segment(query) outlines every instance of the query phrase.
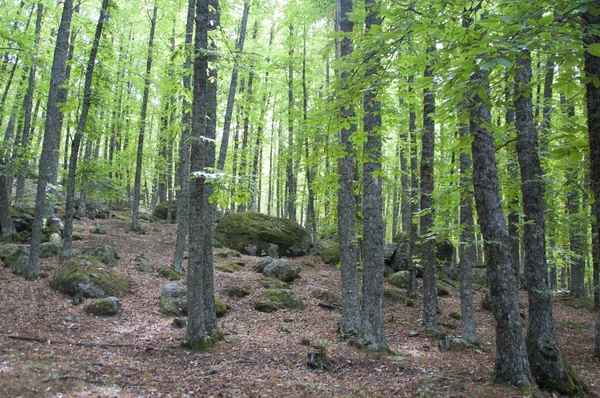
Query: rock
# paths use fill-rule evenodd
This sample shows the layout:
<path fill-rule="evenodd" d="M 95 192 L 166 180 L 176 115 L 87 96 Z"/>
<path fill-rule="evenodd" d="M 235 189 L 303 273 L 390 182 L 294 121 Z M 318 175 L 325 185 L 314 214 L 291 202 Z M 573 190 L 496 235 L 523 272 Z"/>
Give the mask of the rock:
<path fill-rule="evenodd" d="M 169 297 L 165 297 L 160 299 L 159 308 L 159 312 L 164 315 L 171 316 L 180 316 L 182 315 L 187 316 L 187 300 Z"/>
<path fill-rule="evenodd" d="M 62 239 L 60 234 L 58 233 L 53 233 L 48 236 L 47 242 L 62 245 Z"/>
<path fill-rule="evenodd" d="M 102 298 L 94 303 L 87 305 L 84 309 L 87 313 L 98 316 L 109 316 L 116 315 L 120 307 L 120 303 L 117 297 L 110 297 Z"/>
<path fill-rule="evenodd" d="M 126 292 L 128 285 L 126 279 L 117 271 L 108 267 L 96 257 L 82 255 L 78 255 L 71 258 L 56 270 L 50 281 L 50 286 L 54 289 L 70 296 L 75 296 L 79 294 L 84 297 L 97 298 L 112 296 L 120 297 Z"/>
<path fill-rule="evenodd" d="M 134 267 L 135 270 L 139 272 L 148 273 L 152 272 L 153 270 L 152 266 L 148 260 L 142 255 L 137 255 L 137 256 L 132 259 L 131 258 L 131 263 L 133 263 Z"/>
<path fill-rule="evenodd" d="M 279 246 L 276 244 L 270 244 L 268 249 L 267 251 L 267 255 L 270 257 L 275 258 L 279 258 Z"/>
<path fill-rule="evenodd" d="M 255 301 L 254 303 L 254 307 L 257 311 L 267 313 L 271 313 L 277 311 L 277 306 L 271 302 Z"/>
<path fill-rule="evenodd" d="M 172 321 L 171 326 L 175 328 L 184 328 L 188 325 L 187 324 L 186 320 L 182 318 L 177 317 Z"/>
<path fill-rule="evenodd" d="M 234 285 L 230 285 L 232 286 L 227 286 L 225 289 L 226 294 L 230 297 L 242 298 L 248 295 L 249 293 L 248 289 L 245 288 L 240 286 Z"/>
<path fill-rule="evenodd" d="M 333 369 L 333 365 L 322 353 L 318 352 L 312 352 L 307 354 L 307 367 L 311 370 L 317 370 L 328 371 Z"/>
<path fill-rule="evenodd" d="M 71 323 L 78 323 L 78 320 L 73 316 L 67 316 L 64 318 L 64 322 Z"/>
<path fill-rule="evenodd" d="M 291 220 L 273 217 L 259 213 L 251 212 L 244 212 L 225 215 L 216 226 L 214 234 L 216 239 L 226 246 L 238 250 L 244 250 L 249 244 L 257 247 L 257 254 L 266 253 L 272 244 L 278 245 L 280 255 L 293 257 L 305 255 L 310 247 L 310 235 L 303 227 Z"/>
<path fill-rule="evenodd" d="M 185 298 L 187 295 L 187 287 L 179 282 L 169 282 L 164 285 L 161 294 L 161 298 Z"/>
<path fill-rule="evenodd" d="M 93 256 L 101 260 L 105 264 L 110 267 L 114 267 L 118 266 L 119 262 L 119 256 L 116 251 L 112 246 L 106 245 L 100 245 L 95 247 L 83 248 L 81 255 Z"/>
<path fill-rule="evenodd" d="M 289 285 L 287 283 L 277 279 L 265 278 L 260 281 L 263 286 L 268 289 L 289 289 Z"/>
<path fill-rule="evenodd" d="M 441 333 L 436 336 L 437 340 L 437 345 L 441 351 L 447 351 L 451 350 L 455 342 L 455 338 L 451 335 L 447 335 Z"/>
<path fill-rule="evenodd" d="M 251 244 L 247 244 L 249 245 L 245 247 L 243 251 L 247 254 L 252 256 L 256 256 L 258 248 L 257 247 L 257 246 Z"/>
<path fill-rule="evenodd" d="M 407 288 L 408 286 L 410 275 L 409 271 L 400 271 L 393 274 L 389 277 L 388 277 L 386 281 L 390 284 L 396 287 L 401 288 Z"/>
<path fill-rule="evenodd" d="M 435 251 L 437 265 L 441 270 L 444 273 L 449 277 L 455 281 L 458 277 L 458 270 L 457 265 L 455 259 L 455 248 L 451 241 L 447 239 L 443 239 L 436 242 Z"/>
<path fill-rule="evenodd" d="M 265 267 L 272 262 L 276 260 L 275 259 L 271 257 L 267 256 L 268 257 L 263 257 L 259 259 L 254 267 L 255 272 L 263 273 Z"/>
<path fill-rule="evenodd" d="M 405 296 L 399 292 L 393 289 L 389 288 L 384 288 L 384 291 L 383 298 L 395 302 L 399 302 L 404 303 L 407 301 Z"/>
<path fill-rule="evenodd" d="M 53 234 L 58 234 L 61 238 L 64 230 L 64 225 L 62 221 L 59 217 L 53 216 L 54 217 L 50 217 L 46 220 L 46 224 L 43 229 L 43 235 L 45 236 L 49 236 Z"/>
<path fill-rule="evenodd" d="M 28 248 L 24 246 L 18 246 L 18 248 L 15 252 L 4 260 L 4 266 L 12 269 L 13 273 L 23 276 L 27 279 L 31 279 L 39 276 L 37 275 L 30 274 L 29 269 L 29 257 L 30 253 Z"/>
<path fill-rule="evenodd" d="M 39 249 L 39 258 L 48 258 L 53 257 L 59 255 L 62 249 L 62 244 L 54 242 L 44 242 L 46 243 L 41 243 Z"/>
<path fill-rule="evenodd" d="M 311 291 L 310 294 L 313 297 L 319 300 L 321 300 L 330 305 L 338 307 L 341 305 L 341 301 L 340 297 L 333 293 L 332 293 L 325 289 L 318 288 Z"/>
<path fill-rule="evenodd" d="M 180 275 L 175 271 L 172 268 L 164 266 L 160 266 L 157 270 L 157 274 L 162 277 L 172 281 L 178 280 L 180 279 Z"/>
<path fill-rule="evenodd" d="M 167 218 L 169 201 L 165 201 L 158 204 L 154 209 L 151 215 L 157 219 L 166 220 Z M 171 204 L 171 210 L 172 222 L 175 222 L 177 213 L 177 200 L 172 200 L 170 206 Z"/>
<path fill-rule="evenodd" d="M 390 266 L 392 262 L 392 259 L 398 247 L 398 244 L 394 243 L 386 243 L 383 248 L 383 252 L 384 260 L 386 265 Z"/>
<path fill-rule="evenodd" d="M 0 260 L 4 262 L 6 259 L 16 252 L 22 250 L 19 248 L 24 247 L 24 246 L 13 244 L 8 244 L 0 247 Z M 4 266 L 8 268 L 8 266 L 5 262 Z"/>
<path fill-rule="evenodd" d="M 340 263 L 340 251 L 338 242 L 330 241 L 325 241 L 321 240 L 318 244 L 318 252 L 320 253 L 323 260 L 326 264 L 332 265 L 336 265 Z"/>
<path fill-rule="evenodd" d="M 108 203 L 106 199 L 93 197 L 88 197 L 86 203 L 86 207 L 87 215 L 91 220 L 96 218 L 101 219 L 109 219 L 109 210 Z"/>
<path fill-rule="evenodd" d="M 283 259 L 279 259 L 270 263 L 264 268 L 263 273 L 267 278 L 271 278 L 278 279 L 285 282 L 291 282 L 299 275 L 300 271 L 300 267 L 290 264 L 287 260 Z"/>
<path fill-rule="evenodd" d="M 217 317 L 221 317 L 225 315 L 228 311 L 230 308 L 230 306 L 219 299 L 220 298 L 215 297 L 215 305 L 216 315 Z"/>
<path fill-rule="evenodd" d="M 384 278 L 387 278 L 394 274 L 395 272 L 392 268 L 388 266 L 384 266 Z"/>
<path fill-rule="evenodd" d="M 94 227 L 90 229 L 90 231 L 88 232 L 95 234 L 99 234 L 103 235 L 108 233 L 107 232 L 103 227 L 101 223 L 96 223 Z"/>
<path fill-rule="evenodd" d="M 408 337 L 418 337 L 419 335 L 419 331 L 415 330 L 412 330 L 408 332 Z"/>
<path fill-rule="evenodd" d="M 439 283 L 437 285 L 437 295 L 438 297 L 442 297 L 449 296 L 450 294 L 448 290 L 449 289 L 447 289 Z"/>
<path fill-rule="evenodd" d="M 11 207 L 10 210 L 11 217 L 15 226 L 17 233 L 27 232 L 31 232 L 33 224 L 34 212 L 34 207 L 30 205 L 21 203 L 17 203 L 15 206 Z"/>
<path fill-rule="evenodd" d="M 222 262 L 224 263 L 219 263 L 214 267 L 217 269 L 222 272 L 228 273 L 232 273 L 236 272 L 239 268 L 238 265 L 233 262 Z"/>
<path fill-rule="evenodd" d="M 304 310 L 304 305 L 302 301 L 295 293 L 290 290 L 286 289 L 267 289 L 266 293 L 272 301 L 278 304 L 283 308 L 292 309 Z"/>
<path fill-rule="evenodd" d="M 409 269 L 411 261 L 410 252 L 410 243 L 406 242 L 401 242 L 398 246 L 392 258 L 390 266 L 394 271 L 398 271 L 405 270 Z"/>

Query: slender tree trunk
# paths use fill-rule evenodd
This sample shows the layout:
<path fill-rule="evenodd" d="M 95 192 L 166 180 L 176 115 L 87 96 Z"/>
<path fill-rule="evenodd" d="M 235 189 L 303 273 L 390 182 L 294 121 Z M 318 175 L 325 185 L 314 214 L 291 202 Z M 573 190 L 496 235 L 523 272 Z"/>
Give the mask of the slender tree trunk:
<path fill-rule="evenodd" d="M 50 86 L 48 96 L 43 144 L 39 166 L 39 172 L 31 240 L 30 253 L 28 272 L 30 277 L 36 277 L 40 274 L 39 265 L 39 248 L 41 241 L 44 214 L 46 210 L 46 189 L 53 175 L 57 174 L 58 160 L 58 154 L 63 116 L 60 106 L 61 88 L 65 82 L 66 64 L 69 46 L 69 35 L 73 9 L 73 0 L 64 0 L 61 20 L 58 28 L 50 78 Z"/>
<path fill-rule="evenodd" d="M 144 87 L 140 118 L 140 128 L 138 138 L 136 166 L 136 170 L 133 190 L 134 188 L 132 208 L 132 224 L 131 229 L 135 231 L 139 229 L 139 208 L 141 184 L 141 180 L 143 156 L 144 139 L 146 124 L 146 119 L 148 100 L 149 95 L 150 77 L 153 59 L 153 44 L 157 18 L 157 5 L 155 4 L 153 8 L 153 14 L 151 20 L 150 35 L 148 45 L 148 52 L 146 64 L 146 71 L 144 79 Z"/>
<path fill-rule="evenodd" d="M 354 194 L 354 177 L 355 169 L 352 144 L 350 137 L 356 129 L 356 125 L 351 121 L 354 116 L 354 109 L 352 105 L 345 105 L 340 110 L 342 117 L 350 122 L 349 128 L 341 128 L 339 135 L 339 145 L 344 149 L 344 154 L 338 161 L 339 186 L 338 191 L 338 235 L 340 250 L 340 257 L 342 277 L 342 318 L 340 322 L 340 331 L 344 334 L 353 334 L 359 332 L 361 319 L 358 280 L 356 265 L 357 255 L 355 237 L 355 218 L 356 214 Z M 350 35 L 353 30 L 353 24 L 349 15 L 352 11 L 352 0 L 338 0 L 340 9 L 339 22 L 340 29 L 344 34 L 341 44 L 340 56 L 343 59 L 351 55 L 353 50 Z M 341 76 L 343 90 L 347 90 L 349 77 L 348 71 L 342 71 Z"/>
<path fill-rule="evenodd" d="M 474 137 L 472 144 L 473 168 L 473 181 L 476 206 L 486 254 L 488 282 L 496 326 L 496 354 L 495 377 L 497 381 L 506 381 L 515 385 L 528 385 L 533 383 L 523 337 L 516 285 L 516 279 L 511 263 L 510 244 L 507 226 L 502 211 L 502 205 L 500 197 L 493 135 L 485 126 L 491 124 L 491 115 L 477 91 L 471 98 L 470 129 Z M 490 92 L 486 74 L 480 70 L 472 74 L 471 85 Z"/>
<path fill-rule="evenodd" d="M 530 84 L 531 80 L 531 56 L 528 50 L 522 50 L 517 55 L 517 73 L 515 77 L 516 86 L 515 101 L 517 137 L 517 151 L 522 181 L 521 186 L 525 219 L 524 225 L 525 271 L 527 282 L 529 301 L 529 323 L 526 339 L 527 352 L 532 373 L 541 389 L 549 389 L 567 395 L 580 395 L 583 391 L 570 388 L 574 386 L 581 388 L 581 382 L 573 372 L 567 374 L 558 345 L 553 336 L 552 302 L 547 281 L 547 265 L 546 261 L 543 174 L 538 153 L 538 134 L 533 122 L 533 116 Z"/>
<path fill-rule="evenodd" d="M 108 11 L 109 0 L 103 0 L 89 59 L 86 69 L 82 107 L 76 130 L 71 147 L 71 152 L 68 175 L 66 201 L 64 236 L 64 242 L 61 256 L 66 259 L 72 255 L 72 230 L 73 226 L 75 182 L 78 154 L 81 140 L 84 132 L 91 103 L 93 74 L 100 42 L 104 25 L 109 16 Z"/>
<path fill-rule="evenodd" d="M 294 78 L 294 45 L 291 43 L 294 38 L 293 26 L 290 24 L 289 28 L 290 38 L 288 76 L 288 150 L 286 166 L 286 184 L 287 192 L 286 209 L 287 217 L 296 222 L 296 215 L 297 183 L 296 171 L 294 165 L 295 154 L 294 117 L 294 103 L 295 103 L 293 86 Z"/>
<path fill-rule="evenodd" d="M 314 166 L 311 159 L 308 129 L 308 93 L 306 73 L 306 60 L 307 38 L 307 27 L 304 23 L 303 42 L 302 84 L 303 88 L 303 128 L 305 137 L 304 141 L 306 162 L 306 181 L 308 194 L 308 198 L 306 214 L 306 223 L 311 236 L 311 251 L 316 254 L 317 246 L 317 232 L 316 223 L 315 200 L 315 191 L 313 185 L 315 175 Z"/>
<path fill-rule="evenodd" d="M 233 67 L 225 113 L 223 130 L 218 160 L 216 166 L 217 170 L 223 171 L 224 169 L 228 145 L 232 117 L 238 78 L 238 66 L 236 62 Z M 240 54 L 243 50 L 246 33 L 250 3 L 248 0 L 244 5 L 239 35 L 236 44 L 236 49 Z"/>
<path fill-rule="evenodd" d="M 419 196 L 418 154 L 417 149 L 416 124 L 416 115 L 413 104 L 409 104 L 409 137 L 411 145 L 410 172 L 411 176 L 410 181 L 410 200 L 411 206 L 410 210 L 411 214 L 410 233 L 410 241 L 409 278 L 407 289 L 407 295 L 410 297 L 415 297 L 417 293 L 416 271 L 414 263 L 420 252 L 418 243 L 419 225 L 412 217 L 416 217 L 420 209 Z M 409 77 L 409 96 L 412 92 L 413 77 Z"/>
<path fill-rule="evenodd" d="M 420 218 L 421 250 L 421 258 L 423 266 L 423 316 L 422 327 L 425 332 L 437 332 L 437 290 L 436 275 L 435 238 L 432 233 L 433 223 L 433 203 L 432 198 L 434 186 L 434 136 L 435 124 L 433 118 L 435 110 L 435 94 L 429 89 L 423 89 L 423 128 L 420 176 L 421 186 L 420 205 L 423 213 Z M 431 78 L 433 74 L 432 65 L 428 64 L 425 69 L 424 78 Z M 429 57 L 436 49 L 430 47 L 427 51 Z"/>
<path fill-rule="evenodd" d="M 378 352 L 389 350 L 384 329 L 383 310 L 382 306 L 384 277 L 383 272 L 384 265 L 383 254 L 384 239 L 385 233 L 382 215 L 383 211 L 383 198 L 381 168 L 382 168 L 381 103 L 377 99 L 377 91 L 373 89 L 366 92 L 363 98 L 363 107 L 365 114 L 363 118 L 363 128 L 368 137 L 364 145 L 364 151 L 366 158 L 363 167 L 363 184 L 364 190 L 362 206 L 363 214 L 363 252 L 362 319 L 360 334 L 360 340 L 369 350 Z M 376 29 L 382 23 L 375 5 L 375 0 L 365 0 L 365 28 L 366 34 L 370 34 L 372 28 Z M 365 72 L 366 78 L 377 79 L 376 65 L 380 62 L 376 62 Z M 380 58 L 374 51 L 364 57 L 368 58 Z"/>

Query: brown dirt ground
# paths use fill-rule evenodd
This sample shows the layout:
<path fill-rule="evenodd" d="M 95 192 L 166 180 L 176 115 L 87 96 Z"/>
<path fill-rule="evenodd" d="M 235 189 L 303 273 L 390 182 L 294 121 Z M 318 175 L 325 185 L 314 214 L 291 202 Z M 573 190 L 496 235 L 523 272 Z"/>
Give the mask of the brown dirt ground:
<path fill-rule="evenodd" d="M 247 265 L 231 275 L 216 270 L 216 295 L 232 306 L 230 312 L 218 320 L 226 338 L 212 349 L 201 353 L 189 352 L 179 347 L 186 330 L 170 327 L 172 319 L 158 313 L 158 300 L 165 281 L 154 273 L 141 273 L 134 270 L 132 259 L 141 254 L 156 268 L 171 263 L 175 240 L 175 226 L 162 223 L 145 224 L 145 236 L 127 232 L 128 222 L 113 219 L 96 221 L 84 219 L 74 222 L 85 240 L 74 242 L 75 249 L 100 244 L 114 245 L 121 257 L 118 269 L 130 280 L 131 289 L 121 300 L 122 309 L 116 317 L 96 317 L 88 315 L 68 297 L 51 290 L 47 281 L 59 264 L 58 260 L 42 260 L 40 269 L 47 277 L 31 282 L 14 275 L 7 269 L 0 269 L 0 397 L 178 397 L 195 396 L 236 397 L 296 397 L 300 396 L 341 397 L 517 397 L 524 395 L 510 386 L 494 384 L 491 379 L 494 363 L 494 328 L 491 314 L 481 309 L 481 293 L 475 294 L 478 334 L 487 351 L 478 351 L 455 345 L 451 351 L 440 351 L 435 345 L 435 339 L 423 336 L 408 337 L 408 332 L 420 328 L 421 303 L 410 309 L 401 303 L 383 301 L 389 347 L 399 355 L 387 357 L 363 352 L 335 338 L 339 312 L 321 308 L 309 292 L 320 286 L 340 295 L 340 271 L 324 264 L 318 256 L 290 259 L 302 266 L 301 277 L 291 288 L 306 302 L 306 311 L 279 310 L 271 315 L 253 310 L 253 300 L 267 300 L 260 282 L 262 276 L 251 269 L 256 257 L 242 256 Z M 600 390 L 600 361 L 593 359 L 595 312 L 584 309 L 575 309 L 556 303 L 554 309 L 556 335 L 564 355 L 598 398 Z M 451 296 L 440 298 L 440 322 L 458 326 L 456 330 L 441 328 L 444 333 L 460 334 L 460 322 L 450 318 L 448 314 L 460 311 L 458 290 L 449 286 Z M 306 365 L 307 353 L 322 349 L 334 365 L 333 371 L 310 371 Z M 241 299 L 228 298 L 222 289 L 233 283 L 249 287 L 250 295 Z M 98 222 L 109 232 L 105 235 L 90 234 L 89 230 Z M 65 323 L 66 316 L 75 316 L 77 323 Z M 39 341 L 14 339 L 8 336 L 31 337 Z M 564 326 L 566 321 L 573 321 L 572 328 Z M 526 296 L 522 293 L 521 301 L 526 303 Z"/>

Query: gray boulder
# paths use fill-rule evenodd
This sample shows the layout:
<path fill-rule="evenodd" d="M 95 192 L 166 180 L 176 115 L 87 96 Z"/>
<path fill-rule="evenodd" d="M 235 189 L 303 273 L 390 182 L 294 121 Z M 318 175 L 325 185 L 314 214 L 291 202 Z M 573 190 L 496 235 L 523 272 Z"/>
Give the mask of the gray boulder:
<path fill-rule="evenodd" d="M 401 242 L 398 246 L 392 258 L 390 266 L 394 271 L 398 271 L 405 270 L 409 269 L 411 259 L 410 256 L 410 244 L 407 242 Z"/>
<path fill-rule="evenodd" d="M 112 246 L 106 245 L 101 245 L 99 246 L 91 247 L 83 249 L 81 254 L 91 256 L 97 257 L 99 259 L 105 264 L 110 267 L 116 267 L 118 264 L 119 257 L 116 251 Z"/>
<path fill-rule="evenodd" d="M 255 272 L 263 273 L 264 269 L 268 264 L 269 264 L 276 260 L 268 255 L 267 257 L 263 257 L 259 259 L 254 267 Z"/>
<path fill-rule="evenodd" d="M 275 303 L 281 307 L 291 309 L 304 310 L 305 307 L 303 302 L 295 293 L 290 290 L 286 289 L 268 289 L 266 292 L 267 296 Z"/>
<path fill-rule="evenodd" d="M 299 275 L 300 271 L 300 267 L 290 264 L 287 260 L 283 259 L 279 259 L 270 263 L 264 268 L 263 273 L 266 278 L 271 278 L 278 279 L 285 282 L 291 282 Z"/>
<path fill-rule="evenodd" d="M 161 294 L 161 298 L 185 298 L 187 295 L 187 287 L 179 282 L 169 282 L 164 285 Z"/>
<path fill-rule="evenodd" d="M 0 260 L 4 262 L 9 257 L 16 252 L 22 249 L 19 248 L 24 247 L 25 246 L 23 246 L 15 244 L 8 244 L 0 247 Z M 4 266 L 8 268 L 8 266 L 5 262 Z"/>
<path fill-rule="evenodd" d="M 306 255 L 310 247 L 310 236 L 308 231 L 292 220 L 274 217 L 259 213 L 251 212 L 243 212 L 223 216 L 217 225 L 214 232 L 215 239 L 226 246 L 239 251 L 244 251 L 249 245 L 257 247 L 256 254 L 267 253 L 271 245 L 278 245 L 278 255 L 293 257 Z"/>
<path fill-rule="evenodd" d="M 400 271 L 393 274 L 388 278 L 387 277 L 387 282 L 392 285 L 399 288 L 407 288 L 408 286 L 409 281 L 410 277 L 409 271 Z"/>
<path fill-rule="evenodd" d="M 398 244 L 394 243 L 386 243 L 383 248 L 383 252 L 384 260 L 386 265 L 390 265 L 392 263 L 392 259 L 396 250 L 398 246 Z"/>
<path fill-rule="evenodd" d="M 102 298 L 99 300 L 86 306 L 83 310 L 87 313 L 98 316 L 112 316 L 117 314 L 120 308 L 120 303 L 118 298 L 113 296 L 109 296 L 111 297 Z"/>
<path fill-rule="evenodd" d="M 39 257 L 42 258 L 48 258 L 56 256 L 60 254 L 62 248 L 62 244 L 54 242 L 45 242 L 40 245 L 39 252 Z"/>
<path fill-rule="evenodd" d="M 96 218 L 101 219 L 107 219 L 109 215 L 109 208 L 108 203 L 106 199 L 100 198 L 91 197 L 87 199 L 86 207 L 87 215 L 92 220 Z"/>
<path fill-rule="evenodd" d="M 18 246 L 18 249 L 11 255 L 4 260 L 4 266 L 12 269 L 13 273 L 23 276 L 27 278 L 33 278 L 38 276 L 36 275 L 30 275 L 29 270 L 29 257 L 30 253 L 28 248 L 24 246 Z"/>

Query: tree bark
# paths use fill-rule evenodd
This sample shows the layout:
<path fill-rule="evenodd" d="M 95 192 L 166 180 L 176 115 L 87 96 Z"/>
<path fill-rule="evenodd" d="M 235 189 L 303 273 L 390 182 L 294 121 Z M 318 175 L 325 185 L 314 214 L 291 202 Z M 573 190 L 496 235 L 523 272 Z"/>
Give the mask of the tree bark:
<path fill-rule="evenodd" d="M 357 253 L 355 238 L 355 218 L 356 214 L 354 194 L 354 176 L 355 168 L 352 144 L 350 137 L 356 130 L 356 126 L 352 120 L 354 116 L 354 107 L 349 104 L 341 107 L 340 112 L 342 118 L 348 121 L 349 128 L 342 127 L 339 134 L 339 144 L 344 151 L 344 155 L 338 160 L 339 189 L 337 193 L 338 197 L 338 235 L 340 250 L 340 257 L 342 277 L 342 318 L 340 322 L 340 331 L 344 334 L 354 334 L 359 332 L 361 319 L 358 280 L 356 265 Z M 344 34 L 341 44 L 340 55 L 342 59 L 351 55 L 353 50 L 350 35 L 353 29 L 353 24 L 349 15 L 352 11 L 352 0 L 338 0 L 340 9 L 339 22 L 340 29 Z M 348 86 L 349 74 L 346 70 L 341 73 L 342 91 L 346 90 Z"/>
<path fill-rule="evenodd" d="M 420 251 L 418 242 L 419 232 L 419 224 L 412 217 L 416 216 L 420 210 L 419 195 L 418 153 L 417 149 L 416 124 L 416 115 L 414 105 L 410 103 L 409 108 L 409 137 L 412 149 L 410 161 L 410 200 L 411 206 L 410 210 L 411 214 L 410 233 L 410 248 L 409 271 L 409 280 L 406 294 L 410 297 L 416 297 L 417 291 L 416 270 L 414 264 L 415 260 L 419 257 Z M 413 92 L 412 85 L 415 79 L 411 76 L 408 81 L 409 85 L 409 94 Z"/>
<path fill-rule="evenodd" d="M 149 94 L 150 80 L 150 75 L 153 59 L 153 44 L 157 18 L 157 5 L 155 3 L 151 20 L 150 35 L 148 45 L 148 53 L 146 63 L 146 69 L 144 79 L 144 87 L 140 118 L 140 125 L 137 148 L 136 171 L 134 181 L 132 211 L 132 224 L 131 229 L 135 231 L 139 229 L 139 208 L 141 184 L 141 180 L 143 157 L 144 137 L 145 133 L 147 108 Z"/>
<path fill-rule="evenodd" d="M 489 288 L 496 325 L 496 355 L 495 378 L 499 381 L 505 381 L 515 385 L 530 385 L 533 381 L 530 370 L 523 337 L 516 285 L 516 278 L 511 265 L 510 244 L 507 226 L 502 211 L 502 205 L 500 197 L 493 134 L 484 126 L 491 123 L 490 111 L 477 92 L 471 95 L 470 129 L 474 137 L 472 144 L 473 168 L 473 179 L 476 207 L 481 231 L 483 235 Z M 486 75 L 481 69 L 471 75 L 471 84 L 489 92 L 489 85 Z"/>
<path fill-rule="evenodd" d="M 436 272 L 435 243 L 435 237 L 432 232 L 434 218 L 432 197 L 434 186 L 434 136 L 435 124 L 433 117 L 435 110 L 435 93 L 426 87 L 423 91 L 423 127 L 420 174 L 421 189 L 420 194 L 420 205 L 422 212 L 420 219 L 421 251 L 421 259 L 423 267 L 423 313 L 422 330 L 432 333 L 437 331 L 437 295 Z M 425 69 L 424 78 L 432 78 L 433 74 L 432 64 L 428 64 Z M 436 49 L 431 47 L 427 49 L 428 57 Z"/>
<path fill-rule="evenodd" d="M 515 78 L 516 88 L 514 106 L 516 111 L 517 151 L 521 175 L 521 188 L 525 218 L 523 240 L 525 252 L 525 273 L 527 281 L 529 304 L 529 323 L 526 339 L 527 352 L 532 373 L 540 387 L 568 395 L 578 395 L 572 386 L 581 386 L 581 382 L 573 372 L 567 374 L 560 350 L 553 336 L 552 302 L 547 280 L 547 264 L 546 259 L 543 173 L 538 153 L 538 134 L 533 121 L 533 106 L 531 98 L 531 56 L 528 50 L 521 50 L 517 55 L 517 72 Z"/>
<path fill-rule="evenodd" d="M 288 82 L 288 148 L 286 167 L 286 192 L 287 196 L 286 203 L 286 209 L 287 217 L 291 220 L 296 221 L 296 210 L 297 182 L 296 171 L 294 166 L 295 152 L 294 121 L 294 103 L 295 103 L 293 86 L 294 78 L 294 47 L 292 43 L 294 38 L 293 26 L 290 24 L 289 29 L 290 45 L 289 49 Z"/>
<path fill-rule="evenodd" d="M 39 168 L 39 172 L 30 249 L 29 268 L 29 274 L 33 277 L 39 276 L 39 252 L 43 223 L 43 218 L 46 211 L 46 189 L 53 175 L 56 175 L 58 164 L 58 154 L 63 116 L 60 106 L 62 87 L 65 82 L 66 64 L 69 46 L 69 35 L 73 9 L 73 0 L 64 0 L 61 20 L 58 28 L 51 71 L 50 82 L 46 111 L 45 129 Z"/>
<path fill-rule="evenodd" d="M 93 74 L 100 42 L 104 25 L 109 16 L 108 11 L 109 0 L 103 0 L 89 59 L 86 69 L 82 107 L 75 134 L 72 142 L 67 185 L 64 234 L 63 235 L 64 241 L 61 256 L 66 259 L 72 255 L 72 231 L 73 227 L 75 182 L 78 154 L 81 140 L 86 127 L 88 113 L 91 106 L 92 88 Z"/>
<path fill-rule="evenodd" d="M 383 251 L 385 231 L 383 217 L 382 167 L 381 104 L 377 97 L 377 89 L 370 89 L 363 96 L 363 108 L 365 113 L 363 117 L 363 129 L 367 137 L 364 147 L 365 161 L 363 165 L 363 185 L 364 193 L 362 198 L 363 222 L 363 252 L 362 319 L 360 334 L 360 342 L 371 351 L 381 352 L 389 350 L 384 329 L 383 310 L 382 306 L 384 277 L 383 270 L 384 266 Z M 365 0 L 365 29 L 367 36 L 382 23 L 375 5 L 375 0 Z M 366 79 L 376 79 L 379 60 L 379 55 L 373 50 L 364 57 L 372 60 L 365 73 Z"/>

